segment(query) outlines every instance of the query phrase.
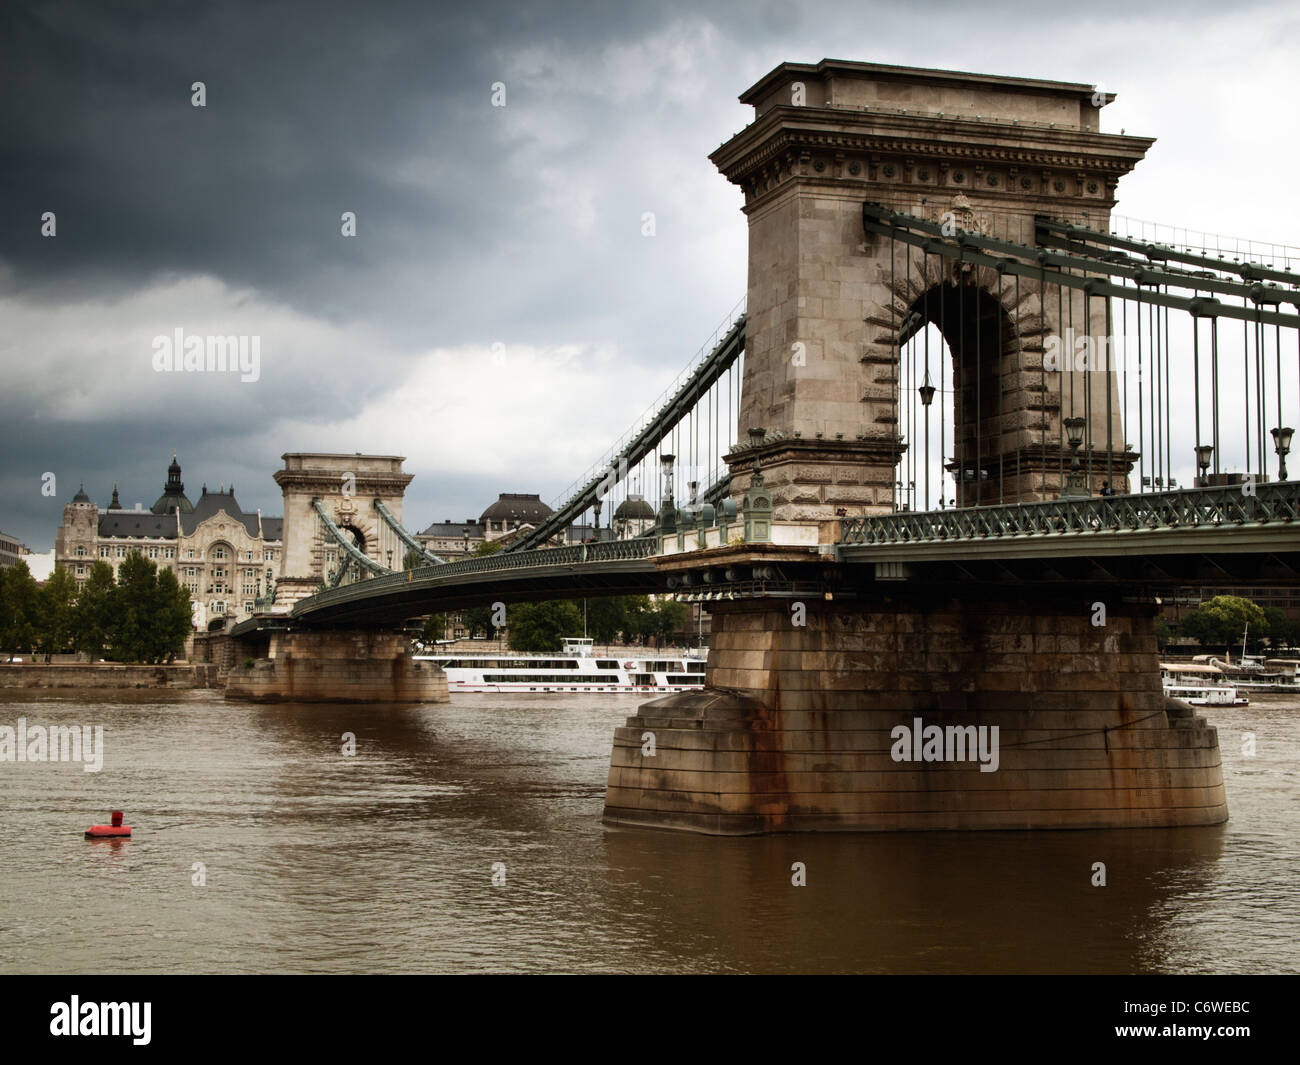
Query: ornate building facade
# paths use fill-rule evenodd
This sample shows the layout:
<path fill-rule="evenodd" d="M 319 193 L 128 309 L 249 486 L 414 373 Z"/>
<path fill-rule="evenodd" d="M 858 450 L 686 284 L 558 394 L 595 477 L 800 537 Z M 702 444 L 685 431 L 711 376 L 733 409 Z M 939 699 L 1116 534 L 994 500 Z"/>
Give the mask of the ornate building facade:
<path fill-rule="evenodd" d="M 244 510 L 236 499 L 233 485 L 210 493 L 205 484 L 197 503 L 191 503 L 184 491 L 179 463 L 174 453 L 163 492 L 151 508 L 124 509 L 120 504 L 116 485 L 110 503 L 105 509 L 93 502 L 82 487 L 67 505 L 55 539 L 55 558 L 82 586 L 95 560 L 105 561 L 117 572 L 132 550 L 174 572 L 180 584 L 190 590 L 195 626 L 199 629 L 252 614 L 257 599 L 270 595 L 282 562 L 282 519 Z"/>

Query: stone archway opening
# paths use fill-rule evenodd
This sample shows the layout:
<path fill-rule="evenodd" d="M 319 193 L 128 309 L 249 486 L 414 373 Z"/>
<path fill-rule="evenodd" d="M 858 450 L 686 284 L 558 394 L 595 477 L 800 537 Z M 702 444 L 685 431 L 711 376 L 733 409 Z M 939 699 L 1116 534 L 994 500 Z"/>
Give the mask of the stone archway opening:
<path fill-rule="evenodd" d="M 972 278 L 960 278 L 933 283 L 907 305 L 898 337 L 898 431 L 905 448 L 899 460 L 896 482 L 899 509 L 918 510 L 1009 502 L 1029 497 L 1014 426 L 1028 423 L 1023 376 L 1025 364 L 1021 335 L 1000 297 Z"/>

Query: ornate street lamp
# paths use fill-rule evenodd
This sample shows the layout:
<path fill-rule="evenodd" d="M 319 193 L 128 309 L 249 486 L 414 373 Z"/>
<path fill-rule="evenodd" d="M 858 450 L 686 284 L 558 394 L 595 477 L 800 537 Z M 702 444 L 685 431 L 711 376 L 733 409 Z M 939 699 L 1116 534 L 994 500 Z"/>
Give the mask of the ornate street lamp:
<path fill-rule="evenodd" d="M 1086 423 L 1083 417 L 1072 417 L 1064 420 L 1063 424 L 1067 434 L 1067 439 L 1071 452 L 1071 465 L 1066 488 L 1061 494 L 1061 498 L 1091 498 L 1091 492 L 1079 462 L 1079 449 L 1083 442 L 1084 431 Z"/>
<path fill-rule="evenodd" d="M 925 446 L 924 450 L 925 464 L 925 500 L 924 509 L 929 511 L 930 487 L 929 473 L 930 469 L 929 444 L 929 409 L 936 391 L 933 385 L 927 367 L 924 380 L 918 390 L 924 410 L 924 430 Z"/>
<path fill-rule="evenodd" d="M 672 487 L 674 455 L 670 454 L 662 454 L 660 459 L 664 488 L 663 500 L 661 505 L 659 519 L 659 526 L 661 534 L 671 534 L 676 532 L 676 519 Z"/>
<path fill-rule="evenodd" d="M 598 496 L 595 501 L 594 505 L 595 519 L 595 538 L 598 543 L 600 539 L 602 499 Z"/>
<path fill-rule="evenodd" d="M 1197 487 L 1208 487 L 1207 471 L 1211 463 L 1214 449 L 1213 445 L 1203 444 L 1195 447 L 1196 459 L 1199 474 L 1197 480 Z"/>
<path fill-rule="evenodd" d="M 1285 459 L 1289 452 L 1294 430 L 1289 427 L 1275 427 L 1270 430 L 1275 443 L 1275 451 L 1279 458 L 1279 480 L 1284 482 L 1287 478 Z"/>

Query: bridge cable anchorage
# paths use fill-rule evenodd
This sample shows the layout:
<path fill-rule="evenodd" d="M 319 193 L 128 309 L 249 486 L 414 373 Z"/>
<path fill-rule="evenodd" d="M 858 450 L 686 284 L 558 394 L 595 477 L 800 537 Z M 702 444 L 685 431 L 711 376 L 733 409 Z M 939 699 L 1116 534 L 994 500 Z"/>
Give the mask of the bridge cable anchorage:
<path fill-rule="evenodd" d="M 422 559 L 436 565 L 444 565 L 447 561 L 426 550 L 393 516 L 381 499 L 375 498 L 374 507 L 384 521 L 408 549 L 417 552 Z"/>
<path fill-rule="evenodd" d="M 351 557 L 345 555 L 342 563 L 334 573 L 329 582 L 328 587 L 333 588 L 339 587 L 343 583 L 343 579 L 353 563 Z"/>
<path fill-rule="evenodd" d="M 711 388 L 736 361 L 744 350 L 746 315 L 742 309 L 722 338 L 640 428 L 633 431 L 630 439 L 595 467 L 586 480 L 561 503 L 550 516 L 525 536 L 505 548 L 503 552 L 517 552 L 535 548 L 571 525 L 579 516 L 607 493 L 624 474 L 647 458 L 694 408 L 704 392 Z M 727 490 L 722 484 L 724 476 L 729 487 L 729 472 L 719 476 L 705 493 L 717 495 Z"/>
<path fill-rule="evenodd" d="M 333 539 L 339 544 L 350 559 L 370 573 L 378 575 L 392 572 L 386 567 L 365 555 L 355 544 L 331 519 L 318 498 L 314 498 L 311 505 Z"/>

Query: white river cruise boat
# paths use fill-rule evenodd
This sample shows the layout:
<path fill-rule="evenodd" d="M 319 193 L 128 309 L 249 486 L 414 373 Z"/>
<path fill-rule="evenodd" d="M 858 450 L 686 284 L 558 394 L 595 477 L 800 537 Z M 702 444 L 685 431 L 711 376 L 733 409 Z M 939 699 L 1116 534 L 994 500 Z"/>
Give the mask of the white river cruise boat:
<path fill-rule="evenodd" d="M 448 654 L 414 655 L 415 660 L 438 663 L 446 673 L 449 692 L 670 692 L 703 688 L 706 657 L 689 653 L 684 655 L 625 653 L 619 656 L 596 656 L 591 638 L 566 638 L 560 652 L 553 654 L 496 653 L 472 651 Z"/>
<path fill-rule="evenodd" d="M 1223 678 L 1222 673 L 1216 666 L 1196 663 L 1161 663 L 1162 684 L 1165 695 L 1193 706 L 1249 706 L 1249 699 L 1233 685 L 1221 683 Z"/>

